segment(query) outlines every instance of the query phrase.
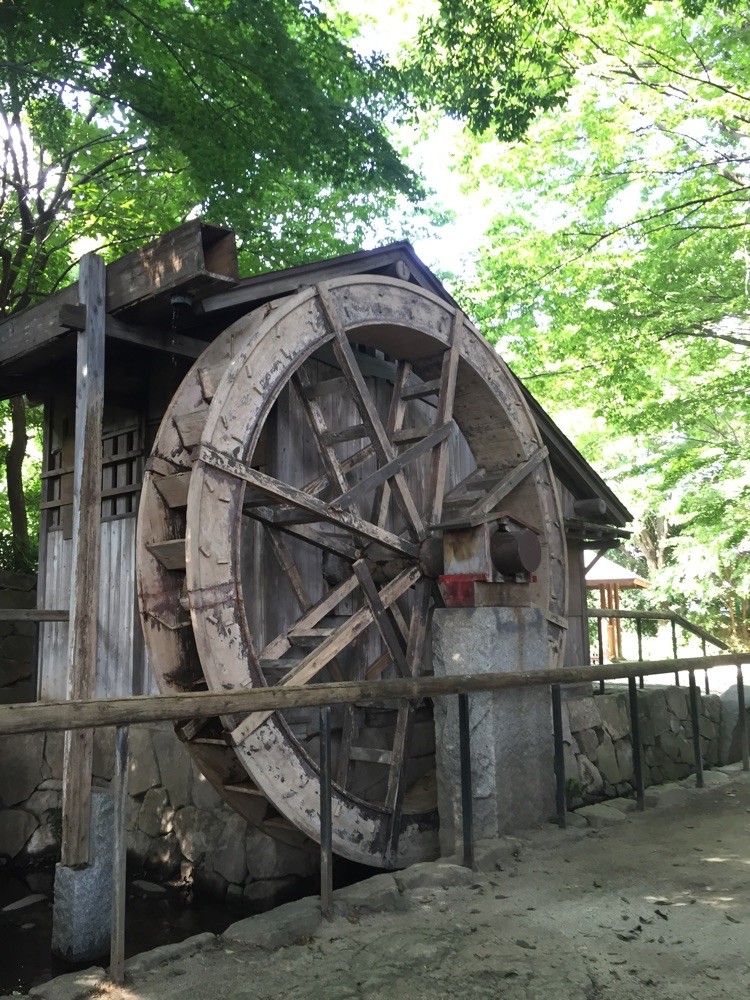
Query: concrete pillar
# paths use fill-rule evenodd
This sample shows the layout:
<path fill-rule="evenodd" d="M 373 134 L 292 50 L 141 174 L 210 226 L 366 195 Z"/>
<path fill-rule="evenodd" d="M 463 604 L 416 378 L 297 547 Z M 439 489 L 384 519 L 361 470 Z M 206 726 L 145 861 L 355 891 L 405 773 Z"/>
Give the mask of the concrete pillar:
<path fill-rule="evenodd" d="M 551 708 L 548 687 L 470 695 L 470 718 L 475 839 L 495 837 L 551 820 L 555 813 L 555 794 Z M 433 662 L 436 676 L 538 669 L 550 666 L 549 623 L 541 609 L 486 607 L 438 609 L 433 616 Z M 446 857 L 461 849 L 461 809 L 457 697 L 435 699 L 436 757 L 441 854 Z"/>
<path fill-rule="evenodd" d="M 73 962 L 88 961 L 108 953 L 110 944 L 114 830 L 113 798 L 108 791 L 93 789 L 91 800 L 91 831 L 89 864 L 78 869 L 57 864 L 55 873 L 52 946 L 53 953 Z"/>

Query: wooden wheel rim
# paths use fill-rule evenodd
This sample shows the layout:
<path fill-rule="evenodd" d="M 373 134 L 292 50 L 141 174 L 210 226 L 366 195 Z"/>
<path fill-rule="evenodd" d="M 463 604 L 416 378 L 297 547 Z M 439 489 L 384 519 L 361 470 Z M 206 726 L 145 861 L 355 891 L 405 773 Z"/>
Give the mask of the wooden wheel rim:
<path fill-rule="evenodd" d="M 416 286 L 392 279 L 368 276 L 327 282 L 237 322 L 210 349 L 214 356 L 229 352 L 234 355 L 213 396 L 203 430 L 199 457 L 193 466 L 187 504 L 186 579 L 193 634 L 209 688 L 225 688 L 263 683 L 246 615 L 240 563 L 242 509 L 245 484 L 231 463 L 244 463 L 255 450 L 264 421 L 289 378 L 315 351 L 333 340 L 338 323 L 349 340 L 378 347 L 397 359 L 411 362 L 421 378 L 434 377 L 436 353 L 448 351 L 458 321 L 461 339 L 454 416 L 479 464 L 491 465 L 498 453 L 512 450 L 521 462 L 542 444 L 517 384 L 497 355 L 452 306 Z M 270 801 L 293 825 L 315 840 L 319 834 L 319 777 L 317 766 L 279 718 L 271 716 L 234 748 L 245 770 Z M 437 855 L 436 811 L 401 814 L 397 852 L 389 851 L 389 812 L 334 786 L 334 850 L 349 859 L 371 864 L 404 865 Z M 539 600 L 555 617 L 565 613 L 565 571 L 562 523 L 548 462 L 535 469 L 505 508 L 545 525 L 542 563 L 537 574 Z M 239 720 L 229 718 L 221 721 L 230 732 Z M 494 418 L 488 430 L 487 414 Z"/>

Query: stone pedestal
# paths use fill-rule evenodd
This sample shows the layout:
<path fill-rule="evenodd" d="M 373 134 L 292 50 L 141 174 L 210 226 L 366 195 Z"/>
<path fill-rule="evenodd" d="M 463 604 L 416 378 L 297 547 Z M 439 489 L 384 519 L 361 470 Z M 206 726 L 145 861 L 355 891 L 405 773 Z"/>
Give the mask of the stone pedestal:
<path fill-rule="evenodd" d="M 551 820 L 555 813 L 555 793 L 551 707 L 548 687 L 540 687 L 470 695 L 470 720 L 475 839 L 495 837 Z M 487 673 L 546 668 L 549 664 L 548 620 L 540 609 L 487 607 L 436 609 L 433 619 L 433 661 L 436 676 Z M 446 857 L 461 849 L 461 809 L 459 735 L 457 697 L 435 699 L 436 757 L 441 854 Z"/>
<path fill-rule="evenodd" d="M 108 953 L 110 942 L 113 862 L 114 818 L 113 800 L 108 791 L 93 790 L 91 804 L 91 841 L 89 865 L 78 870 L 57 864 L 55 873 L 52 948 L 54 953 L 70 961 L 89 961 Z"/>

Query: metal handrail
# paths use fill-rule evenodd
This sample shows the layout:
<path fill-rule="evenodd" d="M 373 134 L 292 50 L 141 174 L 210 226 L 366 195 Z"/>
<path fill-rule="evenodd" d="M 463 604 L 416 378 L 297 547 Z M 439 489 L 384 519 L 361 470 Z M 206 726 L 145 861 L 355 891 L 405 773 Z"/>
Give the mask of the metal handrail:
<path fill-rule="evenodd" d="M 705 644 L 710 643 L 720 649 L 727 650 L 727 644 L 700 626 L 694 624 L 677 612 L 669 611 L 634 610 L 624 609 L 587 609 L 585 615 L 588 620 L 596 620 L 599 663 L 603 663 L 604 651 L 602 621 L 606 619 L 634 619 L 636 623 L 639 662 L 643 660 L 643 643 L 642 622 L 647 621 L 667 621 L 671 623 L 673 658 L 677 660 L 677 626 L 701 639 L 702 643 L 703 658 L 707 657 Z M 705 695 L 710 693 L 708 670 L 705 663 L 704 685 Z M 602 695 L 605 690 L 604 678 L 599 681 L 599 691 Z M 675 673 L 675 685 L 680 687 L 679 668 Z M 644 676 L 642 673 L 639 677 L 640 688 L 644 689 Z"/>
<path fill-rule="evenodd" d="M 686 631 L 690 632 L 703 640 L 716 646 L 720 649 L 728 649 L 727 644 L 711 633 L 690 621 L 682 615 L 676 612 L 668 611 L 664 612 L 622 609 L 601 609 L 586 609 L 586 617 L 591 619 L 604 618 L 604 619 L 613 618 L 662 621 L 661 620 L 674 622 Z"/>

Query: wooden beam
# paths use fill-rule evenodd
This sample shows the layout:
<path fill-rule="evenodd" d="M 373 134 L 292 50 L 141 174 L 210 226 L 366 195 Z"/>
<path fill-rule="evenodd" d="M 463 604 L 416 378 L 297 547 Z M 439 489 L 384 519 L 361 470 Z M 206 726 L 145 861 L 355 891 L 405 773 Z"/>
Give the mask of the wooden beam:
<path fill-rule="evenodd" d="M 523 671 L 435 677 L 431 676 L 370 681 L 353 681 L 292 687 L 278 686 L 227 691 L 137 696 L 76 701 L 23 703 L 0 706 L 0 735 L 87 729 L 93 727 L 205 718 L 249 712 L 274 712 L 293 708 L 356 703 L 374 703 L 488 691 L 499 691 L 555 684 L 582 683 L 670 673 L 746 663 L 750 660 L 750 651 L 745 653 L 653 661 L 625 661 L 604 666 L 575 666 L 551 669 L 547 667 Z"/>
<path fill-rule="evenodd" d="M 268 526 L 265 526 L 276 559 L 282 571 L 286 576 L 300 608 L 304 614 L 311 612 L 315 605 L 310 597 L 303 579 L 283 536 L 276 530 Z M 339 664 L 335 658 L 329 665 L 329 669 L 334 679 L 341 681 L 345 679 Z M 305 627 L 299 620 L 292 628 L 287 631 L 287 638 L 292 639 L 292 633 L 295 629 Z"/>
<path fill-rule="evenodd" d="M 329 482 L 333 484 L 338 493 L 343 493 L 348 489 L 348 484 L 335 451 L 330 440 L 330 432 L 321 407 L 317 399 L 309 397 L 307 390 L 311 387 L 311 381 L 308 375 L 302 369 L 292 375 L 292 385 L 301 407 L 311 429 L 320 455 L 326 470 Z"/>
<path fill-rule="evenodd" d="M 127 837 L 126 827 L 127 813 L 128 755 L 129 730 L 127 726 L 118 726 L 115 735 L 115 761 L 113 779 L 114 817 L 114 835 L 110 957 L 110 977 L 114 983 L 121 985 L 124 981 L 125 939 L 125 920 L 127 889 L 126 873 Z"/>
<path fill-rule="evenodd" d="M 289 504 L 347 530 L 379 543 L 405 556 L 415 558 L 418 554 L 417 546 L 347 511 L 338 511 L 306 493 L 250 467 L 241 461 L 220 453 L 208 446 L 202 445 L 199 452 L 199 460 L 207 465 L 228 473 L 249 483 L 256 489 L 279 501 Z"/>
<path fill-rule="evenodd" d="M 319 621 L 330 613 L 358 587 L 358 579 L 353 574 L 326 594 L 315 604 L 308 608 L 303 616 L 297 621 L 293 627 L 302 629 L 315 626 Z M 268 642 L 259 655 L 259 660 L 271 660 L 280 657 L 291 648 L 291 643 L 288 638 L 288 628 L 274 639 Z"/>
<path fill-rule="evenodd" d="M 358 556 L 353 545 L 339 537 L 335 537 L 308 524 L 292 524 L 277 520 L 276 512 L 267 507 L 254 508 L 249 511 L 243 510 L 243 515 L 298 539 L 326 552 L 332 552 L 347 561 L 354 562 Z"/>
<path fill-rule="evenodd" d="M 78 700 L 93 697 L 96 686 L 102 468 L 102 425 L 104 382 L 105 304 L 106 293 L 104 260 L 94 254 L 88 254 L 81 259 L 79 284 L 82 303 L 86 309 L 86 328 L 78 334 L 74 468 L 73 477 L 73 543 L 69 639 L 68 698 Z M 62 864 L 69 867 L 88 864 L 93 733 L 90 729 L 66 734 L 63 770 Z"/>
<path fill-rule="evenodd" d="M 61 622 L 69 620 L 70 614 L 68 610 L 37 609 L 10 609 L 0 608 L 0 622 L 4 621 L 17 622 Z"/>
<path fill-rule="evenodd" d="M 207 314 L 226 309 L 251 306 L 261 300 L 292 294 L 303 288 L 324 280 L 369 272 L 375 266 L 380 270 L 403 259 L 405 253 L 400 249 L 385 250 L 380 248 L 375 251 L 365 251 L 355 254 L 347 254 L 336 260 L 311 263 L 268 275 L 259 275 L 244 280 L 234 289 L 211 296 L 202 302 L 202 309 Z"/>
<path fill-rule="evenodd" d="M 111 339 L 149 348 L 173 355 L 193 359 L 197 359 L 207 349 L 208 343 L 199 339 L 146 326 L 135 325 L 123 322 L 115 317 L 107 316 L 105 327 L 106 336 Z"/>
<path fill-rule="evenodd" d="M 207 347 L 207 342 L 164 330 L 128 324 L 110 315 L 105 318 L 105 335 L 111 338 L 183 356 L 195 358 L 199 357 Z M 63 303 L 59 311 L 59 325 L 67 330 L 82 331 L 86 326 L 86 308 L 83 304 Z"/>

